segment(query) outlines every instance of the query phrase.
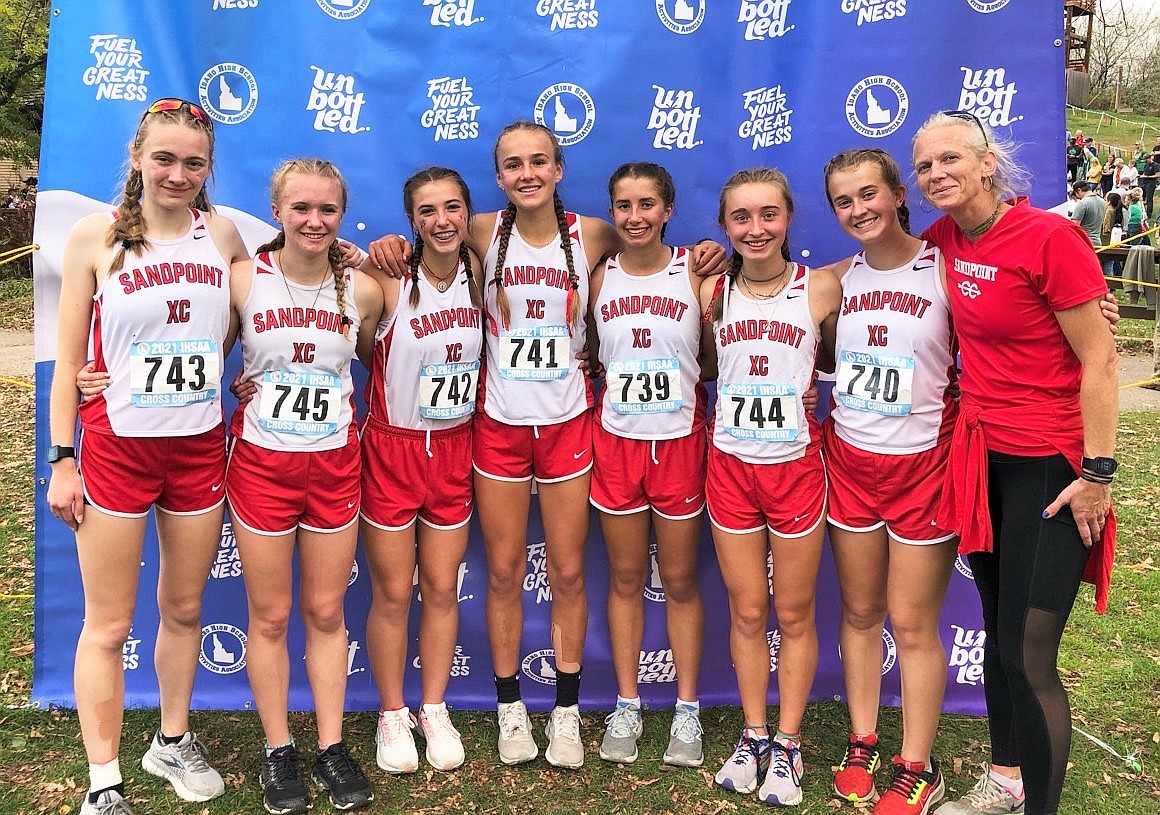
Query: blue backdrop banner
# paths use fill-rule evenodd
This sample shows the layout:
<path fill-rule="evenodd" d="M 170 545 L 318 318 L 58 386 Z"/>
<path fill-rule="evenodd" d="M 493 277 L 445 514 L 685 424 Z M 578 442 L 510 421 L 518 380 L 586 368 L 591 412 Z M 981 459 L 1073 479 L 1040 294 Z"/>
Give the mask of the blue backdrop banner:
<path fill-rule="evenodd" d="M 721 234 L 715 224 L 719 186 L 736 169 L 773 165 L 787 173 L 797 199 L 791 244 L 795 261 L 827 264 L 856 250 L 827 209 L 821 171 L 830 155 L 853 146 L 882 146 L 909 167 L 910 139 L 927 114 L 940 109 L 968 109 L 1030 148 L 1021 156 L 1036 180 L 1033 202 L 1052 206 L 1062 197 L 1063 73 L 1059 0 L 370 0 L 187 0 L 180 2 L 57 0 L 53 9 L 35 242 L 37 385 L 36 632 L 34 703 L 73 704 L 72 653 L 84 614 L 73 536 L 45 505 L 48 395 L 55 355 L 57 302 L 64 241 L 73 221 L 108 207 L 119 191 L 126 150 L 147 100 L 170 95 L 198 101 L 216 121 L 217 146 L 211 201 L 238 224 L 250 249 L 272 234 L 267 178 L 284 158 L 312 155 L 333 160 L 345 173 L 352 193 L 343 233 L 361 246 L 387 232 L 409 232 L 401 203 L 401 182 L 419 167 L 437 163 L 460 169 L 475 193 L 477 209 L 502 207 L 491 154 L 497 131 L 514 119 L 536 119 L 555 131 L 565 148 L 566 174 L 560 191 L 568 208 L 597 216 L 608 211 L 607 177 L 622 161 L 651 159 L 668 167 L 679 195 L 669 235 L 678 243 Z M 206 708 L 248 708 L 253 704 L 246 677 L 246 605 L 235 541 L 227 520 L 205 597 L 202 650 L 194 704 Z M 453 706 L 487 708 L 495 704 L 484 617 L 486 566 L 477 529 L 460 572 L 461 629 L 447 699 Z M 982 712 L 982 628 L 969 570 L 960 558 L 941 625 L 948 648 L 947 710 Z M 528 530 L 523 665 L 525 696 L 535 709 L 551 706 L 554 686 L 543 534 L 535 507 Z M 608 565 L 595 521 L 586 560 L 590 607 L 582 704 L 610 708 L 616 696 L 604 612 Z M 738 701 L 728 650 L 727 600 L 706 528 L 701 563 L 707 615 L 701 700 L 709 705 Z M 151 657 L 156 629 L 156 543 L 151 526 L 144 549 L 137 614 L 123 655 L 128 705 L 158 704 Z M 664 594 L 654 560 L 645 596 L 646 630 L 639 671 L 645 703 L 672 704 L 675 672 L 664 626 Z M 372 709 L 379 701 L 366 660 L 364 625 L 369 604 L 369 573 L 360 553 L 352 571 L 347 603 L 349 708 Z M 817 590 L 821 656 L 813 697 L 836 697 L 843 692 L 837 633 L 840 601 L 828 555 Z M 301 626 L 292 628 L 292 708 L 310 708 Z M 898 704 L 900 680 L 893 637 L 883 634 L 884 702 Z M 417 614 L 413 613 L 406 699 L 418 702 Z M 768 629 L 771 671 L 777 669 L 780 634 L 772 617 Z M 934 219 L 911 194 L 916 229 Z"/>

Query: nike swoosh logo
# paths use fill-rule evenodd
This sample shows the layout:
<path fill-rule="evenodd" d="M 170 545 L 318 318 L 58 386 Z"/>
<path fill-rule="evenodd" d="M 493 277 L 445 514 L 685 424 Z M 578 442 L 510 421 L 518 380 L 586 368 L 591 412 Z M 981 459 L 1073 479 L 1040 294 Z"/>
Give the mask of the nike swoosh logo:
<path fill-rule="evenodd" d="M 795 516 L 794 518 L 794 522 L 799 522 L 807 517 L 808 517 L 808 513 L 800 516 Z"/>
<path fill-rule="evenodd" d="M 223 484 L 219 483 L 217 484 L 212 486 L 211 489 L 212 492 L 216 492 L 220 490 L 222 485 Z"/>
<path fill-rule="evenodd" d="M 912 266 L 912 270 L 918 272 L 927 270 L 934 267 L 932 263 L 928 263 L 924 265 L 915 264 Z"/>
<path fill-rule="evenodd" d="M 802 295 L 798 294 L 787 294 L 786 299 L 789 300 L 796 299 Z"/>
<path fill-rule="evenodd" d="M 578 460 L 590 451 L 584 450 L 573 454 L 574 460 Z"/>
<path fill-rule="evenodd" d="M 200 240 L 206 237 L 206 235 L 204 234 L 194 234 L 193 239 L 196 240 Z"/>
<path fill-rule="evenodd" d="M 355 502 L 352 501 L 347 503 L 347 509 L 354 508 L 355 504 Z"/>
<path fill-rule="evenodd" d="M 685 271 L 684 269 L 678 268 L 672 270 L 668 272 L 668 275 L 671 276 L 679 274 Z"/>
<path fill-rule="evenodd" d="M 688 498 L 684 499 L 684 503 L 689 504 L 694 502 L 698 500 L 698 497 L 691 497 L 693 498 Z"/>

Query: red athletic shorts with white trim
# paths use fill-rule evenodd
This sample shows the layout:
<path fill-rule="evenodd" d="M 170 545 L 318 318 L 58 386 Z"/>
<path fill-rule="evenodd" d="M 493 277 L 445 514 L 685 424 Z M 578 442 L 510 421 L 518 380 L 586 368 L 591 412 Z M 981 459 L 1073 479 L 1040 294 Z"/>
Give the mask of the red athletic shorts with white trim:
<path fill-rule="evenodd" d="M 497 421 L 481 411 L 476 415 L 473 437 L 473 467 L 482 475 L 496 480 L 511 481 L 528 481 L 534 476 L 541 483 L 559 482 L 582 475 L 592 468 L 592 434 L 593 412 L 589 409 L 575 417 L 559 423 L 540 425 L 512 425 Z"/>
<path fill-rule="evenodd" d="M 706 495 L 710 519 L 713 525 L 728 533 L 743 534 L 768 528 L 771 533 L 783 538 L 803 537 L 813 531 L 824 517 L 826 501 L 826 480 L 820 441 L 809 446 L 804 456 L 789 462 L 773 464 L 755 464 L 747 463 L 710 445 L 709 450 Z"/>
<path fill-rule="evenodd" d="M 409 527 L 417 518 L 427 525 L 437 529 L 455 529 L 469 522 L 473 505 L 472 474 L 472 422 L 433 432 L 394 427 L 374 419 L 368 419 L 362 431 L 363 468 L 362 477 L 362 518 L 374 526 L 393 532 Z"/>
<path fill-rule="evenodd" d="M 356 521 L 359 512 L 361 460 L 358 435 L 352 430 L 344 447 L 320 451 L 282 451 L 270 450 L 238 438 L 232 442 L 226 476 L 226 486 L 231 518 L 249 531 L 264 535 L 283 535 L 301 528 L 309 531 L 326 533 L 341 531 Z"/>
<path fill-rule="evenodd" d="M 621 437 L 611 433 L 597 419 L 593 429 L 594 465 L 591 486 L 591 503 L 599 510 L 613 514 L 630 514 L 651 508 L 660 516 L 676 520 L 694 517 L 700 514 L 704 507 L 707 436 L 704 426 L 697 428 L 689 436 L 655 441 Z"/>
<path fill-rule="evenodd" d="M 226 450 L 224 428 L 220 426 L 197 435 L 169 437 L 124 437 L 85 429 L 81 437 L 79 463 L 86 501 L 107 514 L 126 517 L 144 517 L 152 504 L 169 514 L 192 515 L 205 513 L 221 505 L 225 496 L 223 489 L 226 466 Z"/>
<path fill-rule="evenodd" d="M 903 543 L 926 544 L 943 542 L 953 537 L 953 533 L 939 526 L 935 520 L 950 448 L 949 438 L 927 451 L 897 455 L 890 455 L 862 450 L 840 438 L 829 420 L 823 424 L 823 443 L 829 487 L 828 521 L 836 527 L 855 532 L 867 532 L 885 525 L 890 536 Z"/>

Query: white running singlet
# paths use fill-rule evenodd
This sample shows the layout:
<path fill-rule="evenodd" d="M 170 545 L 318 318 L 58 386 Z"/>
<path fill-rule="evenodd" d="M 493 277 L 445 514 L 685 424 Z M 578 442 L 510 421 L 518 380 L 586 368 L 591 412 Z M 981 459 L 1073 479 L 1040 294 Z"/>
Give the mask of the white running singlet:
<path fill-rule="evenodd" d="M 497 306 L 494 276 L 502 214 L 498 214 L 485 262 L 487 325 L 484 386 L 480 397 L 487 416 L 507 424 L 525 426 L 555 424 L 576 417 L 592 406 L 591 387 L 575 356 L 585 347 L 586 329 L 583 318 L 577 326 L 568 327 L 568 294 L 571 290 L 565 254 L 557 237 L 543 247 L 532 247 L 521 236 L 513 223 L 502 275 L 511 313 L 510 326 L 504 327 Z M 576 293 L 582 309 L 588 303 L 589 273 L 578 214 L 566 212 L 575 269 L 579 279 Z"/>
<path fill-rule="evenodd" d="M 168 241 L 150 237 L 141 256 L 126 251 L 122 270 L 108 274 L 94 295 L 94 313 L 91 337 L 96 368 L 109 372 L 109 387 L 97 397 L 80 403 L 80 419 L 85 429 L 128 437 L 190 436 L 211 430 L 222 422 L 220 396 L 223 344 L 229 327 L 229 265 L 212 238 L 205 213 L 194 209 L 187 234 Z"/>
<path fill-rule="evenodd" d="M 657 440 L 685 437 L 705 423 L 706 392 L 700 381 L 699 353 L 701 330 L 699 299 L 689 280 L 689 254 L 684 247 L 676 247 L 667 267 L 650 275 L 630 275 L 620 266 L 619 255 L 608 258 L 593 316 L 599 337 L 599 358 L 606 371 L 606 384 L 600 410 L 601 425 L 612 434 L 627 438 Z"/>
<path fill-rule="evenodd" d="M 858 253 L 841 279 L 843 298 L 836 331 L 836 382 L 832 397 L 831 420 L 839 437 L 860 449 L 886 454 L 914 453 L 932 449 L 953 425 L 955 403 L 945 396 L 953 369 L 952 332 L 948 300 L 940 278 L 941 254 L 935 245 L 924 242 L 916 256 L 897 269 L 879 270 L 868 265 L 863 252 Z"/>
<path fill-rule="evenodd" d="M 241 310 L 239 336 L 243 353 L 243 379 L 254 382 L 259 389 L 252 400 L 235 410 L 230 433 L 266 449 L 292 452 L 330 450 L 346 446 L 353 415 L 353 381 L 350 371 L 360 321 L 351 269 L 346 269 L 345 309 L 349 338 L 343 336 L 343 320 L 337 304 L 337 291 L 332 276 L 327 276 L 320 286 L 304 286 L 287 280 L 269 252 L 254 258 L 250 293 Z"/>
<path fill-rule="evenodd" d="M 755 464 L 774 464 L 802 458 L 809 443 L 820 438 L 815 414 L 805 412 L 801 397 L 812 383 L 820 334 L 809 307 L 810 268 L 793 263 L 790 281 L 773 299 L 755 300 L 744 295 L 736 284 L 725 286 L 722 320 L 713 327 L 718 359 L 717 397 L 712 440 L 716 448 L 745 462 Z"/>
<path fill-rule="evenodd" d="M 367 389 L 369 415 L 389 425 L 416 430 L 435 430 L 453 427 L 469 422 L 474 415 L 483 341 L 480 311 L 471 301 L 468 278 L 461 263 L 451 286 L 441 293 L 422 275 L 405 277 L 399 288 L 399 301 L 394 311 L 379 327 L 373 363 Z M 420 299 L 417 307 L 410 306 L 409 297 L 413 285 L 419 285 Z"/>

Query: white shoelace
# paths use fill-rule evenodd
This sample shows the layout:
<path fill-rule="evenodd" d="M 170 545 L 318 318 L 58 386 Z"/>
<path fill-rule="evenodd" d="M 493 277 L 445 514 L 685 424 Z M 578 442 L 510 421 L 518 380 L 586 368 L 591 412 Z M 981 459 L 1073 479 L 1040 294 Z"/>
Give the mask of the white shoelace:
<path fill-rule="evenodd" d="M 205 772 L 210 769 L 204 747 L 194 735 L 188 743 L 174 745 L 185 764 L 188 771 L 195 773 Z"/>
<path fill-rule="evenodd" d="M 1005 800 L 1013 797 L 1010 792 L 1005 789 L 991 778 L 989 773 L 985 773 L 971 790 L 967 792 L 962 800 L 977 809 L 981 809 L 1001 803 Z"/>
<path fill-rule="evenodd" d="M 454 726 L 450 718 L 449 713 L 446 708 L 441 708 L 434 712 L 430 712 L 424 711 L 424 718 L 430 729 L 430 735 L 437 737 L 452 737 L 458 739 L 461 734 Z"/>
<path fill-rule="evenodd" d="M 580 733 L 580 718 L 578 712 L 557 708 L 552 712 L 553 735 L 569 741 L 579 742 L 581 740 Z"/>
<path fill-rule="evenodd" d="M 379 720 L 379 730 L 382 742 L 388 744 L 392 743 L 404 737 L 405 733 L 415 725 L 414 718 L 408 711 L 405 715 L 402 711 L 384 711 Z"/>
<path fill-rule="evenodd" d="M 605 719 L 610 734 L 615 738 L 624 738 L 632 736 L 636 725 L 640 720 L 640 710 L 632 707 L 618 705 Z"/>
<path fill-rule="evenodd" d="M 505 739 L 518 735 L 530 735 L 527 723 L 526 707 L 519 703 L 513 703 L 499 712 L 499 725 L 501 733 Z"/>
<path fill-rule="evenodd" d="M 696 711 L 690 710 L 677 710 L 674 715 L 670 735 L 685 743 L 694 743 L 703 733 L 703 729 Z"/>

